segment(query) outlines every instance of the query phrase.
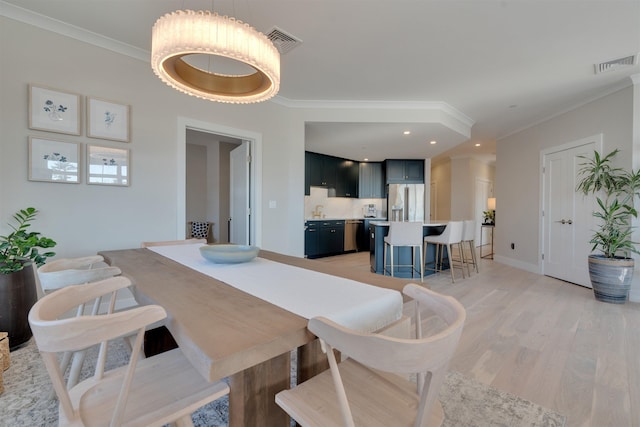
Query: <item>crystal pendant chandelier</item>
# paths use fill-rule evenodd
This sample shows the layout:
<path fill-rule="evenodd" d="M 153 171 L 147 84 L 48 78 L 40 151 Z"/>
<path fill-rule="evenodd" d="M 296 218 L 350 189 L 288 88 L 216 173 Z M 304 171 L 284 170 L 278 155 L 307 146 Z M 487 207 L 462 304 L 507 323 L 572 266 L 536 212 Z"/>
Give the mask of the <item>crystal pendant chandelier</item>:
<path fill-rule="evenodd" d="M 165 15 L 157 20 L 152 29 L 152 44 L 151 63 L 154 73 L 168 85 L 180 91 L 193 96 L 214 101 L 230 103 L 253 103 L 267 100 L 276 95 L 280 84 L 280 56 L 278 50 L 266 36 L 247 24 L 233 18 L 206 11 L 179 10 Z M 206 55 L 210 61 L 219 58 L 226 58 L 237 61 L 251 67 L 251 71 L 231 74 L 211 71 L 205 66 L 194 65 L 189 57 Z"/>

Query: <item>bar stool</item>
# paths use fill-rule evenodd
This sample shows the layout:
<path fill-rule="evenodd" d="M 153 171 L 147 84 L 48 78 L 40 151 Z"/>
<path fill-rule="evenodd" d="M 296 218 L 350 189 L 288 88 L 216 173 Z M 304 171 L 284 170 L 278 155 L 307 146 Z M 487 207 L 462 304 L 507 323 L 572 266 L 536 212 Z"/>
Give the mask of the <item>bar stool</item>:
<path fill-rule="evenodd" d="M 476 220 L 464 220 L 463 233 L 461 245 L 462 249 L 461 248 L 464 263 L 467 265 L 467 270 L 470 276 L 470 270 L 469 266 L 472 264 L 477 274 L 479 271 L 479 265 L 477 261 L 477 257 L 475 245 L 475 240 Z M 466 257 L 464 248 L 467 243 L 469 246 L 471 260 Z"/>
<path fill-rule="evenodd" d="M 390 224 L 389 233 L 384 239 L 384 257 L 383 255 L 384 270 L 386 270 L 387 264 L 387 258 L 388 248 L 391 252 L 390 263 L 390 275 L 394 277 L 394 247 L 411 247 L 412 261 L 412 265 L 396 265 L 396 267 L 405 267 L 410 266 L 412 269 L 412 278 L 415 267 L 415 249 L 418 248 L 419 252 L 420 274 L 421 282 L 423 281 L 424 271 L 424 259 L 422 246 L 423 242 L 423 226 L 422 222 L 406 222 L 392 221 Z"/>
<path fill-rule="evenodd" d="M 429 269 L 439 273 L 442 271 L 443 257 L 445 248 L 447 249 L 452 282 L 455 282 L 453 268 L 460 268 L 462 272 L 462 276 L 464 279 L 464 265 L 462 261 L 462 249 L 460 245 L 462 240 L 463 228 L 464 224 L 463 221 L 450 221 L 443 232 L 439 235 L 424 236 L 425 251 L 426 254 L 426 247 L 428 244 L 432 244 L 436 245 L 436 253 L 434 262 L 435 264 L 433 269 Z M 452 255 L 452 247 L 457 244 L 461 257 L 459 266 L 456 266 Z"/>

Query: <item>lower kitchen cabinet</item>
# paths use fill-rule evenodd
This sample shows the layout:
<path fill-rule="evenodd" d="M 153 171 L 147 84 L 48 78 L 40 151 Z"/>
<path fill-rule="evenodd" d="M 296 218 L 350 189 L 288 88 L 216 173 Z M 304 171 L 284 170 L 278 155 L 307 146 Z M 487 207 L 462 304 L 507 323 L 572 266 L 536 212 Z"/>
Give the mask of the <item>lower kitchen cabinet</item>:
<path fill-rule="evenodd" d="M 344 220 L 324 220 L 320 221 L 307 221 L 305 224 L 305 255 L 309 258 L 315 258 L 325 256 L 340 254 L 344 251 Z"/>

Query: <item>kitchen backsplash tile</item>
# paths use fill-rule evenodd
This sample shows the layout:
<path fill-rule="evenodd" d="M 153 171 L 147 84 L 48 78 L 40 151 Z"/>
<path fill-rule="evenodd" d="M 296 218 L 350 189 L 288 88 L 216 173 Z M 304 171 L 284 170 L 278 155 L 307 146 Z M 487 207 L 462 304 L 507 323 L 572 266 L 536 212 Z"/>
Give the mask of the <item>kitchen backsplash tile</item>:
<path fill-rule="evenodd" d="M 305 219 L 312 219 L 313 213 L 317 206 L 322 206 L 321 211 L 325 218 L 362 218 L 364 205 L 375 203 L 378 217 L 386 217 L 386 199 L 359 199 L 336 197 L 328 197 L 328 189 L 319 187 L 310 187 L 310 196 L 305 196 Z"/>

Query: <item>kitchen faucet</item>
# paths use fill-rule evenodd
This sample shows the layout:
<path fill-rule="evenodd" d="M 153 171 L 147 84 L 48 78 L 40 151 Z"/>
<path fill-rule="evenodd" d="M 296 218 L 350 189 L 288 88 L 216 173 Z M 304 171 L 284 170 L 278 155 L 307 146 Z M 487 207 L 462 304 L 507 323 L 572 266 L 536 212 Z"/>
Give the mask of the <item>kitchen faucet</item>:
<path fill-rule="evenodd" d="M 322 213 L 323 205 L 316 205 L 315 209 L 312 213 L 313 218 L 318 218 L 322 217 Z"/>

